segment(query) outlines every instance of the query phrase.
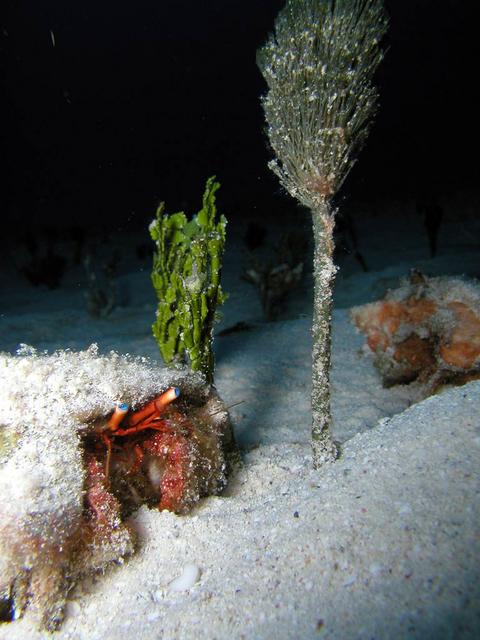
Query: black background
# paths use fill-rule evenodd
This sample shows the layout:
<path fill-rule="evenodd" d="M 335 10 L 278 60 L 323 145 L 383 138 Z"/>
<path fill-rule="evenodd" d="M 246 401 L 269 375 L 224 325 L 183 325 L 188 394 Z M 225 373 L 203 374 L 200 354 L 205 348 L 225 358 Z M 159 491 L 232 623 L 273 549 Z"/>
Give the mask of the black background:
<path fill-rule="evenodd" d="M 1 20 L 1 154 L 3 163 L 0 202 L 5 229 L 45 224 L 90 225 L 101 222 L 116 229 L 138 229 L 148 224 L 159 200 L 166 200 L 168 210 L 197 211 L 206 178 L 214 173 L 223 185 L 218 197 L 228 218 L 259 216 L 283 209 L 295 216 L 295 204 L 285 196 L 266 166 L 269 155 L 259 97 L 266 87 L 255 63 L 256 50 L 264 41 L 284 0 L 138 0 L 134 2 L 87 0 L 68 2 L 57 0 L 10 0 L 3 5 Z M 478 84 L 477 39 L 472 3 L 449 0 L 391 0 L 387 5 L 392 23 L 386 45 L 390 48 L 377 77 L 382 106 L 368 142 L 344 188 L 343 197 L 354 199 L 434 197 L 474 186 L 477 173 L 477 110 L 472 95 Z"/>

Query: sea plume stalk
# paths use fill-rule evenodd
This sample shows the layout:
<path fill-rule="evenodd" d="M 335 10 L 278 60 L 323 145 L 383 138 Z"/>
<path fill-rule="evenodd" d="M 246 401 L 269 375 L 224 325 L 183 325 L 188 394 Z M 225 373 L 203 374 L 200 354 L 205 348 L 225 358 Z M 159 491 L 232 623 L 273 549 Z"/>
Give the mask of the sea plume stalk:
<path fill-rule="evenodd" d="M 275 31 L 258 53 L 257 63 L 268 85 L 268 91 L 262 100 L 268 127 L 267 132 L 275 157 L 269 164 L 287 191 L 303 205 L 311 209 L 315 244 L 314 255 L 314 305 L 312 371 L 312 442 L 314 467 L 337 457 L 337 449 L 330 435 L 331 416 L 329 374 L 330 369 L 332 292 L 336 268 L 333 262 L 335 211 L 332 201 L 348 174 L 366 138 L 377 107 L 378 93 L 371 79 L 384 54 L 379 44 L 389 24 L 381 0 L 288 0 L 275 21 Z"/>

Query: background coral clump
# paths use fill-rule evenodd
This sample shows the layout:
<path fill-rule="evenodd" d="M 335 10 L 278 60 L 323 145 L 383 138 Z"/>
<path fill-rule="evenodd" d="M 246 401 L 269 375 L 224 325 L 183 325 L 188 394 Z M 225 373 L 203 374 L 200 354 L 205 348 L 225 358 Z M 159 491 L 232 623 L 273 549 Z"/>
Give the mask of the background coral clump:
<path fill-rule="evenodd" d="M 443 384 L 450 383 L 459 384 L 480 377 L 480 288 L 477 282 L 450 277 L 429 278 L 415 271 L 409 280 L 404 281 L 400 287 L 389 292 L 384 300 L 353 308 L 351 313 L 356 326 L 366 335 L 368 348 L 375 354 L 375 363 L 386 386 L 416 381 L 423 396 L 427 395 Z"/>

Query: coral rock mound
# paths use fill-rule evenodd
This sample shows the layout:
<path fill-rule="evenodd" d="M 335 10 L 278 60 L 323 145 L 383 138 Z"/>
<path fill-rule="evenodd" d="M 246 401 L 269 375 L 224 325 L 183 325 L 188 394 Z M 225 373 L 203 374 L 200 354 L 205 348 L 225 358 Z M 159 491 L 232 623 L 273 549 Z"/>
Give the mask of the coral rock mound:
<path fill-rule="evenodd" d="M 0 599 L 13 609 L 14 618 L 24 613 L 33 617 L 38 626 L 52 630 L 61 623 L 67 592 L 82 574 L 103 570 L 111 563 L 119 563 L 134 550 L 134 540 L 126 518 L 141 504 L 182 513 L 186 512 L 203 496 L 219 492 L 226 483 L 226 466 L 233 444 L 228 414 L 215 392 L 200 375 L 182 370 L 165 370 L 143 359 L 135 359 L 113 353 L 101 357 L 94 346 L 82 352 L 61 351 L 47 356 L 25 346 L 16 357 L 0 353 L 0 492 Z M 166 390 L 172 388 L 179 397 L 139 430 L 126 423 L 112 432 L 111 417 L 117 406 L 128 407 L 127 416 L 135 416 Z"/>
<path fill-rule="evenodd" d="M 413 272 L 409 280 L 404 281 L 400 287 L 389 292 L 384 300 L 353 308 L 351 313 L 356 326 L 366 335 L 368 348 L 375 354 L 375 362 L 386 386 L 416 381 L 424 396 L 446 383 L 461 384 L 469 380 L 480 378 L 480 288 L 477 282 L 450 277 L 429 278 L 418 272 Z"/>

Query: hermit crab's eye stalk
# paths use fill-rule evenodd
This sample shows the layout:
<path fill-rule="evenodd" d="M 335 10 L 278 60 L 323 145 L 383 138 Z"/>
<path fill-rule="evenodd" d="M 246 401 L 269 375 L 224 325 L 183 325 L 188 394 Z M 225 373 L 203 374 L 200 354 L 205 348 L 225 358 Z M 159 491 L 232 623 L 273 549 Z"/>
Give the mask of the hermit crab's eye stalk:
<path fill-rule="evenodd" d="M 155 400 L 155 406 L 157 411 L 161 411 L 169 404 L 177 398 L 180 394 L 180 389 L 177 387 L 171 387 L 168 389 Z"/>
<path fill-rule="evenodd" d="M 129 409 L 129 405 L 125 403 L 121 403 L 116 405 L 113 413 L 108 422 L 108 426 L 110 430 L 115 431 L 119 426 Z"/>

